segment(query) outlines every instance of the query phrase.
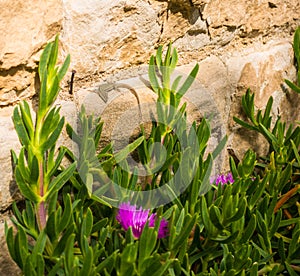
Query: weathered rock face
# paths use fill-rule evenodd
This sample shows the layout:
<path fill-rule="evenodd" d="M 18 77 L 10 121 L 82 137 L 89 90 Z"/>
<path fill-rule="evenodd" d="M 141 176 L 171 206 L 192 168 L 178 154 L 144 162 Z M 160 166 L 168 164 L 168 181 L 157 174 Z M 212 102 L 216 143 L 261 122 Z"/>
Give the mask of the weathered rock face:
<path fill-rule="evenodd" d="M 265 43 L 272 37 L 290 37 L 291 33 L 299 22 L 299 16 L 296 10 L 300 7 L 299 1 L 239 1 L 235 0 L 219 1 L 196 1 L 182 0 L 160 1 L 112 1 L 108 2 L 93 0 L 86 4 L 78 0 L 64 2 L 65 19 L 63 23 L 62 40 L 72 57 L 72 67 L 77 70 L 78 76 L 84 77 L 88 74 L 102 77 L 114 71 L 146 63 L 157 45 L 173 41 L 180 52 L 184 52 L 184 56 L 180 63 L 186 63 L 193 59 L 198 60 L 213 52 L 220 54 L 219 47 L 232 48 L 239 48 L 244 44 L 250 43 L 258 39 Z"/>
<path fill-rule="evenodd" d="M 13 108 L 10 107 L 0 110 L 0 114 L 1 118 L 0 123 L 0 134 L 1 132 L 0 141 L 0 151 L 1 173 L 0 200 L 1 204 L 1 210 L 6 209 L 10 205 L 16 194 L 16 189 L 15 184 L 13 180 L 12 173 L 12 162 L 11 158 L 10 149 L 14 149 L 16 152 L 20 148 L 20 144 L 11 119 L 12 109 Z"/>
<path fill-rule="evenodd" d="M 36 69 L 40 54 L 42 48 L 48 40 L 53 38 L 61 29 L 61 25 L 63 16 L 61 1 L 57 0 L 43 1 L 34 1 L 26 2 L 17 0 L 13 1 L 0 1 L 1 20 L 0 29 L 1 34 L 0 59 L 0 106 L 4 106 L 15 103 L 16 101 L 29 98 L 35 94 L 35 85 L 37 81 L 35 68 Z"/>
<path fill-rule="evenodd" d="M 68 93 L 68 85 L 69 73 L 64 81 L 58 104 L 62 105 L 62 113 L 67 116 L 67 121 L 74 123 L 80 104 L 85 104 L 87 111 L 102 116 L 106 123 L 104 130 L 104 141 L 112 140 L 121 141 L 128 137 L 125 126 L 135 125 L 139 120 L 136 98 L 125 89 L 111 92 L 108 103 L 104 102 L 95 92 L 100 84 L 106 81 L 133 82 L 137 89 L 145 117 L 155 100 L 155 95 L 139 82 L 139 76 L 147 75 L 147 64 L 158 45 L 172 41 L 179 54 L 179 67 L 177 71 L 186 75 L 197 61 L 201 67 L 193 88 L 185 98 L 190 104 L 193 119 L 199 119 L 199 114 L 215 114 L 212 142 L 212 146 L 218 142 L 219 137 L 226 133 L 229 137 L 227 147 L 232 149 L 239 159 L 249 146 L 263 154 L 266 150 L 262 138 L 240 128 L 232 120 L 233 115 L 242 118 L 240 100 L 248 87 L 256 93 L 255 102 L 257 108 L 263 108 L 270 96 L 274 96 L 273 116 L 280 115 L 293 123 L 300 119 L 298 114 L 299 96 L 293 93 L 288 93 L 281 87 L 284 78 L 295 80 L 295 70 L 293 63 L 292 39 L 296 27 L 300 25 L 300 0 L 245 1 L 231 0 L 123 0 L 100 1 L 96 0 L 83 1 L 79 0 L 17 1 L 2 0 L 0 4 L 1 31 L 0 44 L 0 154 L 1 179 L 0 190 L 0 211 L 5 211 L 18 196 L 12 175 L 10 149 L 18 150 L 20 145 L 11 120 L 13 105 L 23 99 L 35 103 L 38 86 L 37 66 L 40 54 L 45 44 L 60 31 L 60 42 L 61 58 L 71 53 L 71 69 L 76 70 L 73 100 Z M 226 171 L 226 155 L 218 168 Z M 69 142 L 65 134 L 59 141 L 64 144 Z M 12 271 L 0 271 L 1 275 L 10 275 Z"/>
<path fill-rule="evenodd" d="M 261 136 L 238 126 L 233 121 L 233 116 L 243 118 L 242 114 L 241 103 L 242 96 L 249 87 L 255 94 L 255 106 L 259 109 L 263 109 L 267 104 L 269 97 L 273 96 L 274 100 L 272 111 L 272 115 L 275 120 L 279 114 L 285 120 L 290 121 L 290 117 L 284 110 L 289 107 L 288 103 L 284 108 L 281 104 L 282 100 L 286 97 L 284 90 L 283 81 L 286 78 L 291 79 L 295 74 L 295 68 L 292 66 L 293 62 L 293 51 L 291 45 L 287 43 L 279 43 L 271 41 L 265 45 L 260 45 L 259 53 L 254 50 L 243 52 L 242 57 L 239 52 L 225 59 L 228 70 L 228 77 L 234 88 L 230 105 L 230 109 L 228 121 L 228 129 L 230 134 L 228 146 L 234 149 L 238 157 L 241 159 L 246 149 L 250 147 L 255 150 L 260 154 L 264 154 L 269 150 Z M 300 114 L 297 115 L 298 119 Z M 290 113 L 296 115 L 292 112 Z"/>
<path fill-rule="evenodd" d="M 289 42 L 294 29 L 299 23 L 299 1 L 245 1 L 229 0 L 223 1 L 197 0 L 145 1 L 121 0 L 105 1 L 91 0 L 84 2 L 77 0 L 67 1 L 52 0 L 45 3 L 40 1 L 32 1 L 28 4 L 23 1 L 0 1 L 2 23 L 0 27 L 2 35 L 0 55 L 0 105 L 4 106 L 29 97 L 35 93 L 35 86 L 38 81 L 36 74 L 37 62 L 39 58 L 40 51 L 47 41 L 60 31 L 62 44 L 63 54 L 70 53 L 72 57 L 71 67 L 77 71 L 77 77 L 85 83 L 89 81 L 96 81 L 120 70 L 131 68 L 140 64 L 146 64 L 157 46 L 172 41 L 182 55 L 180 64 L 186 64 L 193 60 L 201 60 L 212 53 L 217 56 L 235 49 L 248 48 L 255 41 L 266 42 L 271 39 L 286 38 Z"/>
<path fill-rule="evenodd" d="M 164 5 L 153 5 L 147 1 L 102 1 L 92 0 L 87 3 L 79 0 L 73 1 L 65 1 L 64 6 L 66 14 L 66 19 L 63 24 L 62 41 L 66 46 L 66 50 L 72 55 L 72 65 L 76 70 L 79 76 L 84 77 L 105 72 L 111 72 L 117 69 L 127 68 L 133 65 L 144 63 L 153 51 L 161 30 L 157 15 Z"/>

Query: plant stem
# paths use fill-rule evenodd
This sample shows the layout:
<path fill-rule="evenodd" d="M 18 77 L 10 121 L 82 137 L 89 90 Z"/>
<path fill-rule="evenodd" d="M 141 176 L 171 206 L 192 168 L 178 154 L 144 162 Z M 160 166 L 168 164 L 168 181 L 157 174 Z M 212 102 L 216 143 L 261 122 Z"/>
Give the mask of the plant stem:
<path fill-rule="evenodd" d="M 37 207 L 38 211 L 37 209 L 37 217 L 38 221 L 39 229 L 42 230 L 45 228 L 46 224 L 46 215 L 45 202 L 43 201 L 39 203 Z"/>
<path fill-rule="evenodd" d="M 274 209 L 274 213 L 276 213 L 281 206 L 287 201 L 295 194 L 296 194 L 299 189 L 300 189 L 300 184 L 297 184 L 297 185 L 285 194 L 282 197 L 277 203 Z"/>
<path fill-rule="evenodd" d="M 39 195 L 42 199 L 41 202 L 38 203 L 37 208 L 37 219 L 38 225 L 40 230 L 43 230 L 45 228 L 46 224 L 46 212 L 45 203 L 43 198 L 44 194 L 44 177 L 43 164 L 43 160 L 40 160 L 39 163 L 39 174 L 38 187 Z"/>

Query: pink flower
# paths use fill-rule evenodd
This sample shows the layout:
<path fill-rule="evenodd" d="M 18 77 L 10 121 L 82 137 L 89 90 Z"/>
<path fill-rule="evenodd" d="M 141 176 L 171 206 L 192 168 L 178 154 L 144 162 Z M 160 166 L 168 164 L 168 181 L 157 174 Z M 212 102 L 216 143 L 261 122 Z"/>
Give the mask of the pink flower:
<path fill-rule="evenodd" d="M 149 215 L 149 210 L 143 210 L 141 206 L 138 210 L 135 204 L 131 206 L 129 202 L 127 203 L 122 203 L 120 204 L 118 213 L 116 217 L 117 220 L 121 225 L 126 232 L 131 226 L 133 234 L 136 239 L 140 237 L 144 227 L 148 221 L 148 227 L 155 227 L 156 213 Z M 167 236 L 168 232 L 168 223 L 166 219 L 162 218 L 159 228 L 158 233 L 158 238 L 163 238 Z"/>
<path fill-rule="evenodd" d="M 211 179 L 211 183 L 215 183 L 217 185 L 221 184 L 222 185 L 229 183 L 233 183 L 234 181 L 233 177 L 231 172 L 230 171 L 227 175 L 223 174 L 219 175 L 213 179 Z"/>

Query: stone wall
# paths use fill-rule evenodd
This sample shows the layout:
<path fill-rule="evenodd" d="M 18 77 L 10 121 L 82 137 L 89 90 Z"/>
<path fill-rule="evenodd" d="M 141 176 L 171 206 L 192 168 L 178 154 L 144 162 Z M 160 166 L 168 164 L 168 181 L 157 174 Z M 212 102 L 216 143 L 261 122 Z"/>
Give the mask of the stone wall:
<path fill-rule="evenodd" d="M 89 111 L 102 116 L 106 123 L 105 140 L 113 139 L 122 140 L 127 131 L 120 125 L 120 119 L 125 111 L 132 113 L 136 107 L 136 99 L 125 89 L 110 93 L 107 104 L 94 93 L 99 85 L 106 81 L 121 81 L 133 85 L 137 90 L 143 107 L 155 102 L 155 95 L 140 82 L 140 76 L 146 77 L 147 65 L 150 57 L 158 46 L 172 41 L 179 54 L 179 66 L 177 73 L 187 74 L 188 70 L 198 61 L 200 70 L 193 88 L 186 97 L 193 114 L 212 112 L 217 115 L 213 123 L 218 132 L 214 137 L 216 141 L 226 132 L 229 137 L 227 146 L 240 158 L 249 146 L 263 153 L 266 149 L 260 137 L 239 128 L 232 120 L 232 116 L 241 114 L 240 99 L 249 86 L 256 95 L 256 107 L 264 108 L 269 96 L 275 97 L 273 115 L 280 115 L 292 122 L 299 120 L 298 111 L 299 97 L 282 88 L 284 78 L 295 80 L 295 70 L 293 63 L 292 39 L 296 27 L 300 25 L 300 0 L 242 1 L 238 0 L 123 0 L 86 0 L 50 0 L 16 1 L 1 0 L 0 5 L 0 32 L 0 163 L 1 173 L 0 194 L 0 211 L 5 217 L 12 201 L 18 199 L 18 194 L 12 178 L 10 149 L 18 150 L 19 144 L 11 119 L 12 111 L 15 104 L 24 99 L 34 106 L 38 84 L 37 69 L 39 57 L 45 44 L 60 32 L 61 59 L 71 53 L 71 63 L 70 70 L 64 81 L 58 104 L 62 105 L 62 111 L 68 121 L 72 121 L 80 104 L 84 103 Z M 76 70 L 73 97 L 68 93 L 68 81 L 71 75 L 71 70 Z M 3 265 L 8 262 L 0 256 L 0 275 L 7 275 L 12 266 L 5 270 Z M 133 116 L 126 116 L 127 126 L 136 123 Z M 226 163 L 223 159 L 220 168 L 226 169 Z M 0 230 L 4 227 L 2 218 Z M 3 230 L 0 235 L 3 242 Z"/>

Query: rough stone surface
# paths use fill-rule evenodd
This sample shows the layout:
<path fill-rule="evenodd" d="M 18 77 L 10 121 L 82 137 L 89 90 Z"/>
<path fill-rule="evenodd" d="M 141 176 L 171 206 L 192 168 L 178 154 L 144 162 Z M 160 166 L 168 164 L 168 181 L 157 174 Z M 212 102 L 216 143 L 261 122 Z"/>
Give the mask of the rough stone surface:
<path fill-rule="evenodd" d="M 129 139 L 139 128 L 140 123 L 151 124 L 152 120 L 157 120 L 156 111 L 156 94 L 143 83 L 139 77 L 118 81 L 115 83 L 128 85 L 134 89 L 138 95 L 141 111 L 140 115 L 137 99 L 127 88 L 119 88 L 109 93 L 108 102 L 105 104 L 101 98 L 96 94 L 98 84 L 92 89 L 81 89 L 78 93 L 78 106 L 84 105 L 88 114 L 93 114 L 101 117 L 104 122 L 110 122 L 104 124 L 102 137 L 104 144 L 112 140 L 117 144 L 128 143 Z M 218 129 L 220 133 L 218 139 L 220 140 L 221 134 L 225 135 L 225 125 L 222 120 L 218 105 L 211 91 L 206 90 L 199 80 L 200 79 L 196 79 L 191 87 L 182 100 L 187 102 L 188 118 L 188 122 L 197 121 L 204 116 L 210 120 L 213 128 Z M 181 74 L 185 80 L 195 64 L 179 67 L 174 73 L 174 77 Z M 147 75 L 143 75 L 142 78 L 147 80 Z"/>
<path fill-rule="evenodd" d="M 111 72 L 120 69 L 143 63 L 147 60 L 154 49 L 161 30 L 160 24 L 157 20 L 157 13 L 160 9 L 161 3 L 152 5 L 147 1 L 104 1 L 92 0 L 85 2 L 78 0 L 64 1 L 65 20 L 63 24 L 62 41 L 65 45 L 67 51 L 72 55 L 72 67 L 76 70 L 79 77 L 85 77 L 88 75 L 100 74 L 106 72 Z"/>
<path fill-rule="evenodd" d="M 4 109 L 0 109 L 0 119 L 1 117 L 0 124 L 0 154 L 1 174 L 0 197 L 1 206 L 0 211 L 2 211 L 8 208 L 17 195 L 17 190 L 12 175 L 12 163 L 10 151 L 12 149 L 17 152 L 20 146 L 16 132 L 15 132 L 13 123 L 11 117 L 13 111 L 13 107 L 8 107 Z"/>
<path fill-rule="evenodd" d="M 0 31 L 1 35 L 0 50 L 0 106 L 8 105 L 16 102 L 21 99 L 27 99 L 35 94 L 35 85 L 37 81 L 36 72 L 37 64 L 40 54 L 42 48 L 48 40 L 53 38 L 61 29 L 62 17 L 62 6 L 60 0 L 41 1 L 41 0 L 25 2 L 20 0 L 12 1 L 4 0 L 0 2 Z"/>
<path fill-rule="evenodd" d="M 216 0 L 214 1 L 210 1 L 204 6 L 203 13 L 203 18 L 208 21 L 211 36 L 213 38 L 217 36 L 222 36 L 224 32 L 232 32 L 241 37 L 254 37 L 260 34 L 268 34 L 275 31 L 276 28 L 281 27 L 285 28 L 287 24 L 295 22 L 297 24 L 296 20 L 300 17 L 296 14 L 300 4 L 299 1 L 283 1 L 279 0 L 267 1 L 266 0 L 258 1 L 253 0 L 249 1 L 230 0 L 228 1 Z"/>
<path fill-rule="evenodd" d="M 233 115 L 242 118 L 240 101 L 248 86 L 256 94 L 255 101 L 256 108 L 264 108 L 269 97 L 273 95 L 274 103 L 272 111 L 273 116 L 280 115 L 289 122 L 294 123 L 299 120 L 298 109 L 300 101 L 299 96 L 282 86 L 284 78 L 295 80 L 296 74 L 293 58 L 292 43 L 294 31 L 300 24 L 300 0 L 243 1 L 233 0 L 115 0 L 108 1 L 90 0 L 52 0 L 14 1 L 2 0 L 0 4 L 0 135 L 0 166 L 2 174 L 0 188 L 0 211 L 6 213 L 12 201 L 19 199 L 12 175 L 10 149 L 18 150 L 20 145 L 11 120 L 13 106 L 21 100 L 26 99 L 35 106 L 38 84 L 37 69 L 40 53 L 45 44 L 60 31 L 60 59 L 64 57 L 67 53 L 71 54 L 71 68 L 62 84 L 62 91 L 57 102 L 62 108 L 61 113 L 66 116 L 66 120 L 76 126 L 76 115 L 82 102 L 86 105 L 87 112 L 102 116 L 105 121 L 104 134 L 104 143 L 113 139 L 122 145 L 136 129 L 140 120 L 136 99 L 128 90 L 123 88 L 110 92 L 107 104 L 95 93 L 99 84 L 112 81 L 123 82 L 134 85 L 139 94 L 143 112 L 143 120 L 150 120 L 148 111 L 154 110 L 152 105 L 155 101 L 155 95 L 140 82 L 139 77 L 147 75 L 147 62 L 158 46 L 172 41 L 178 52 L 180 66 L 176 73 L 188 74 L 196 61 L 201 67 L 193 88 L 186 95 L 192 120 L 208 114 L 212 115 L 213 135 L 211 142 L 214 146 L 223 134 L 227 133 L 229 138 L 227 146 L 240 160 L 248 146 L 262 154 L 267 150 L 263 138 L 238 126 L 232 119 Z M 0 257 L 0 275 L 11 275 L 16 274 L 9 262 L 3 253 Z M 76 70 L 73 97 L 68 92 L 68 83 L 72 70 Z M 223 157 L 224 163 L 217 168 L 224 171 L 228 168 L 225 150 Z M 65 131 L 59 142 L 63 144 L 69 144 Z"/>
<path fill-rule="evenodd" d="M 228 121 L 228 130 L 230 134 L 229 140 L 230 140 L 229 146 L 234 149 L 237 156 L 241 158 L 247 149 L 250 147 L 256 150 L 259 154 L 263 154 L 267 152 L 268 148 L 265 142 L 260 135 L 246 130 L 233 122 L 233 116 L 243 118 L 241 103 L 242 96 L 249 87 L 255 94 L 255 105 L 257 109 L 264 109 L 270 96 L 274 98 L 272 114 L 275 119 L 283 110 L 280 104 L 283 99 L 286 98 L 285 91 L 282 86 L 284 78 L 292 79 L 295 75 L 295 68 L 292 66 L 293 62 L 293 53 L 291 44 L 286 42 L 277 42 L 271 41 L 264 45 L 256 45 L 250 50 L 243 52 L 237 52 L 231 56 L 225 57 L 224 61 L 228 70 L 228 79 L 230 79 L 232 90 L 230 109 Z M 283 119 L 290 119 L 286 116 L 282 116 Z M 256 51 L 259 46 L 260 52 Z"/>

